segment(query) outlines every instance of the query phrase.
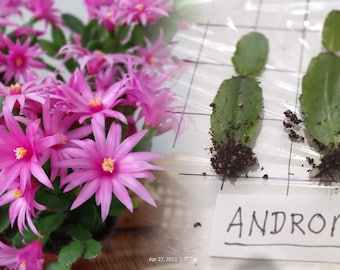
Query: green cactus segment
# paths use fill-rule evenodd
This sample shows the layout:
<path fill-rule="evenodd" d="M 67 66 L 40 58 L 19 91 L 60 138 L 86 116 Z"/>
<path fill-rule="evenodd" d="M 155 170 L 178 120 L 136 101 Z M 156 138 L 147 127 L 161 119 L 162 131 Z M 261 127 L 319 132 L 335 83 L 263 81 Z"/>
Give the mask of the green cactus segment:
<path fill-rule="evenodd" d="M 339 147 L 340 139 L 340 66 L 340 58 L 334 54 L 328 53 L 322 53 L 312 59 L 308 67 L 306 75 L 303 77 L 302 86 L 302 93 L 300 97 L 300 102 L 306 128 L 315 139 L 332 150 Z"/>
<path fill-rule="evenodd" d="M 340 50 L 340 33 L 339 29 L 340 25 L 340 11 L 338 10 L 334 10 L 329 13 L 328 14 L 325 20 L 323 29 L 322 34 L 322 43 L 324 47 L 324 48 L 330 52 L 335 52 Z"/>
<path fill-rule="evenodd" d="M 249 145 L 253 138 L 254 132 L 259 121 L 259 116 L 261 113 L 263 105 L 262 90 L 254 78 L 239 76 L 226 80 L 224 80 L 220 86 L 213 102 L 211 118 L 211 130 L 213 138 L 213 142 L 215 146 L 221 145 L 226 142 L 231 138 L 237 143 L 242 143 Z"/>
<path fill-rule="evenodd" d="M 269 49 L 269 43 L 267 39 L 263 34 L 256 32 L 251 32 L 251 33 L 244 35 L 238 42 L 236 46 L 236 52 L 232 58 L 232 62 L 234 66 L 237 73 L 241 75 L 252 76 L 259 75 L 262 71 L 267 61 Z"/>

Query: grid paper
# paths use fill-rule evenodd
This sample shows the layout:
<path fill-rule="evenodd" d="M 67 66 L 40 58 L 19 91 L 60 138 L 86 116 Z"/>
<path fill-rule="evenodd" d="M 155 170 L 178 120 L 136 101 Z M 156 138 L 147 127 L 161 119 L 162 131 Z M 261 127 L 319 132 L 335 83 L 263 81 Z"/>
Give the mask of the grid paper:
<path fill-rule="evenodd" d="M 186 71 L 175 91 L 181 98 L 182 111 L 178 112 L 181 120 L 180 125 L 184 132 L 165 136 L 155 141 L 157 151 L 183 153 L 193 156 L 203 164 L 200 171 L 190 171 L 183 169 L 182 175 L 193 175 L 202 176 L 202 171 L 212 176 L 216 176 L 210 167 L 210 151 L 211 143 L 209 134 L 211 109 L 210 105 L 222 80 L 236 76 L 231 60 L 237 42 L 241 36 L 252 31 L 262 32 L 269 40 L 270 49 L 268 61 L 264 72 L 257 78 L 263 90 L 264 102 L 264 109 L 261 128 L 256 141 L 254 151 L 258 158 L 259 167 L 240 179 L 262 179 L 266 173 L 269 177 L 268 181 L 274 181 L 279 182 L 287 186 L 287 193 L 291 184 L 312 184 L 308 171 L 311 167 L 306 160 L 307 156 L 318 162 L 320 158 L 318 152 L 309 146 L 308 142 L 292 142 L 288 137 L 288 133 L 284 130 L 282 122 L 285 118 L 283 112 L 289 109 L 299 115 L 299 96 L 301 92 L 301 80 L 307 68 L 310 59 L 315 56 L 322 50 L 321 41 L 321 31 L 324 19 L 330 10 L 339 8 L 340 4 L 335 1 L 302 0 L 298 1 L 258 0 L 235 0 L 226 2 L 222 0 L 218 0 L 190 6 L 189 9 L 197 15 L 196 22 L 188 30 L 180 32 L 177 37 L 179 43 L 175 53 L 186 61 Z M 303 127 L 296 131 L 306 138 Z M 159 143 L 166 139 L 168 143 Z M 318 180 L 313 183 L 318 186 Z"/>

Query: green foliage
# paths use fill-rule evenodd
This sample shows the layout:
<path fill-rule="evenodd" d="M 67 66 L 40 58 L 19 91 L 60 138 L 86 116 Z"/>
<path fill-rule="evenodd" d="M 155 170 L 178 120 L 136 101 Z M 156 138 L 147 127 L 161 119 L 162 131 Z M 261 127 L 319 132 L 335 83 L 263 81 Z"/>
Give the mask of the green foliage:
<path fill-rule="evenodd" d="M 322 43 L 325 48 L 330 52 L 335 52 L 340 50 L 340 33 L 339 29 L 340 25 L 340 11 L 338 10 L 332 10 L 327 16 L 324 23 L 322 34 Z"/>
<path fill-rule="evenodd" d="M 84 241 L 88 240 L 92 238 L 92 236 L 91 232 L 79 224 L 69 224 L 63 228 L 67 234 L 75 240 Z"/>
<path fill-rule="evenodd" d="M 84 247 L 80 241 L 76 240 L 70 243 L 62 248 L 59 253 L 58 257 L 58 261 L 65 264 L 71 264 L 78 260 L 81 256 L 83 252 L 84 248 Z"/>
<path fill-rule="evenodd" d="M 67 193 L 62 196 L 59 195 L 63 192 L 60 191 L 43 188 L 38 191 L 36 195 L 36 199 L 40 204 L 44 205 L 51 211 L 61 211 L 68 210 L 70 207 L 75 197 L 72 193 Z"/>
<path fill-rule="evenodd" d="M 87 230 L 91 231 L 97 228 L 100 224 L 100 220 L 99 211 L 94 202 L 93 198 L 91 198 L 91 199 L 82 205 L 72 211 L 65 222 L 65 226 L 68 224 L 77 224 Z"/>
<path fill-rule="evenodd" d="M 57 26 L 53 26 L 52 29 L 52 33 L 51 31 L 52 36 L 52 40 L 54 44 L 60 48 L 61 47 L 66 44 L 66 38 L 63 31 L 58 27 Z"/>
<path fill-rule="evenodd" d="M 85 29 L 84 23 L 77 17 L 71 14 L 65 13 L 66 14 L 62 14 L 62 17 L 67 27 L 68 27 L 73 31 L 79 34 L 83 34 Z"/>
<path fill-rule="evenodd" d="M 251 33 L 244 35 L 238 42 L 236 46 L 236 51 L 232 59 L 236 72 L 241 75 L 250 76 L 254 76 L 259 75 L 262 71 L 267 61 L 269 50 L 269 43 L 267 39 L 263 34 L 256 32 L 251 32 Z"/>
<path fill-rule="evenodd" d="M 109 215 L 112 216 L 118 216 L 127 208 L 114 196 L 113 195 L 109 211 Z"/>
<path fill-rule="evenodd" d="M 59 49 L 59 47 L 51 41 L 43 39 L 39 39 L 38 42 L 42 49 L 46 51 L 48 56 L 53 57 L 58 53 Z"/>
<path fill-rule="evenodd" d="M 92 259 L 98 256 L 101 252 L 101 244 L 98 242 L 92 239 L 90 239 L 84 242 L 84 248 L 83 257 L 86 259 Z"/>
<path fill-rule="evenodd" d="M 0 208 L 0 233 L 4 231 L 10 224 L 9 216 L 8 211 L 8 207 L 6 206 Z"/>
<path fill-rule="evenodd" d="M 254 78 L 240 76 L 223 81 L 218 90 L 213 102 L 213 111 L 211 115 L 211 126 L 213 133 L 213 137 L 215 145 L 222 145 L 227 139 L 227 137 L 234 138 L 235 142 L 240 142 L 247 144 L 252 140 L 256 126 L 259 122 L 263 104 L 262 97 L 262 90 Z"/>
<path fill-rule="evenodd" d="M 54 262 L 54 263 L 49 264 L 46 269 L 47 270 L 69 270 L 71 269 L 70 266 L 63 263 L 58 262 Z"/>
<path fill-rule="evenodd" d="M 328 53 L 322 53 L 312 59 L 308 67 L 307 72 L 303 78 L 302 83 L 302 93 L 300 97 L 300 102 L 304 118 L 305 125 L 309 133 L 318 141 L 329 148 L 331 150 L 339 146 L 340 140 L 340 58 L 334 54 Z"/>
<path fill-rule="evenodd" d="M 45 243 L 47 242 L 49 238 L 51 233 L 55 231 L 64 221 L 67 215 L 66 213 L 62 212 L 59 212 L 55 213 L 49 213 L 45 215 L 39 217 L 39 219 L 33 221 L 37 229 L 42 236 L 43 234 L 43 238 L 39 239 L 44 243 Z M 19 232 L 13 235 L 13 239 L 11 239 L 16 247 L 22 247 L 24 244 L 24 240 L 26 241 L 25 242 L 29 243 L 36 239 L 37 237 L 30 229 L 26 231 L 24 231 L 24 235 L 23 235 Z"/>

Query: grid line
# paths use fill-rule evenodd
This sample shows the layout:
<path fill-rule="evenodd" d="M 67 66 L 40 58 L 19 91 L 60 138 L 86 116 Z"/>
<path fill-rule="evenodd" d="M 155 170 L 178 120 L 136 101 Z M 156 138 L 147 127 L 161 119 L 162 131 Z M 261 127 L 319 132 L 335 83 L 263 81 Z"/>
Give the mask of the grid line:
<path fill-rule="evenodd" d="M 252 29 L 256 28 L 258 30 L 264 30 L 288 32 L 299 32 L 314 33 L 318 33 L 321 31 L 318 29 L 313 29 L 305 27 L 299 28 L 278 27 L 269 26 L 255 25 L 257 26 L 249 25 L 245 25 L 235 24 L 237 25 L 232 25 L 236 27 L 234 28 L 243 29 Z M 231 28 L 228 24 L 208 23 L 209 27 L 224 27 Z M 207 24 L 206 23 L 201 23 L 203 22 L 195 24 L 198 26 L 204 26 Z"/>
<path fill-rule="evenodd" d="M 267 26 L 263 24 L 263 20 L 267 14 L 263 9 L 266 1 L 262 0 L 253 0 L 255 8 L 255 17 L 250 17 L 254 25 L 242 25 L 236 24 L 234 28 L 241 28 L 259 31 L 264 30 L 269 30 L 274 32 L 269 34 L 281 36 L 281 34 L 289 37 L 293 36 L 295 41 L 300 41 L 288 47 L 282 45 L 282 50 L 287 50 L 287 55 L 292 57 L 295 63 L 286 65 L 286 60 L 292 61 L 285 56 L 284 65 L 266 65 L 264 71 L 274 72 L 273 76 L 281 79 L 280 72 L 282 75 L 282 82 L 285 83 L 283 77 L 294 78 L 291 83 L 286 81 L 289 88 L 289 96 L 285 97 L 284 92 L 286 85 L 282 86 L 279 98 L 282 96 L 284 100 L 279 104 L 291 108 L 292 111 L 297 112 L 299 105 L 299 97 L 301 90 L 301 80 L 306 71 L 305 63 L 304 62 L 309 53 L 304 42 L 309 34 L 320 34 L 321 30 L 317 28 L 311 28 L 306 22 L 312 19 L 311 10 L 311 0 L 301 0 L 299 8 L 303 14 L 292 28 L 288 28 L 271 26 L 270 21 L 268 21 Z M 214 23 L 202 21 L 193 25 L 200 28 L 200 34 L 196 35 L 191 41 L 195 40 L 199 46 L 198 54 L 188 55 L 184 61 L 190 65 L 193 70 L 187 80 L 187 94 L 182 96 L 184 105 L 183 110 L 175 112 L 180 116 L 180 126 L 185 115 L 192 116 L 198 116 L 197 120 L 200 121 L 200 117 L 204 117 L 204 123 L 207 123 L 210 113 L 206 111 L 207 104 L 206 95 L 204 87 L 205 83 L 210 84 L 205 77 L 209 68 L 214 72 L 214 66 L 220 72 L 219 67 L 233 67 L 233 65 L 227 62 L 223 63 L 220 59 L 219 55 L 214 52 L 214 46 L 220 44 L 215 40 L 220 40 L 219 36 L 213 36 L 212 45 L 210 47 L 210 33 L 223 33 L 224 28 L 228 31 L 233 29 L 230 25 L 221 23 Z M 288 196 L 290 185 L 304 183 L 309 185 L 319 183 L 319 180 L 316 181 L 303 173 L 301 167 L 304 167 L 308 172 L 308 164 L 303 160 L 303 156 L 295 150 L 304 151 L 304 149 L 295 147 L 298 143 L 288 139 L 287 133 L 278 129 L 279 125 L 277 123 L 285 120 L 283 113 L 275 110 L 273 115 L 269 114 L 261 118 L 263 125 L 270 133 L 264 132 L 265 136 L 272 136 L 273 132 L 280 131 L 279 135 L 271 146 L 271 142 L 264 141 L 264 150 L 261 154 L 266 155 L 268 149 L 275 149 L 273 155 L 266 156 L 265 164 L 271 164 L 270 168 L 280 167 L 270 178 L 276 181 L 281 179 L 280 183 L 285 183 L 286 193 Z M 253 178 L 260 179 L 263 177 L 261 172 L 253 174 L 237 176 L 242 180 Z M 190 175 L 206 177 L 206 176 L 217 177 L 214 173 L 202 175 L 202 173 L 194 173 L 181 171 L 180 175 Z M 289 41 L 278 37 L 279 45 Z M 178 138 L 178 131 L 173 144 L 174 149 Z M 203 149 L 203 145 L 201 144 L 194 151 Z M 276 152 L 276 141 L 281 149 Z M 192 132 L 189 139 L 193 139 L 196 134 Z M 209 52 L 213 52 L 212 56 L 209 61 Z M 182 150 L 182 144 L 178 144 L 179 150 Z M 203 152 L 204 159 L 209 157 Z M 191 107 L 191 105 L 197 104 L 199 107 Z M 279 138 L 286 134 L 286 139 Z M 222 29 L 214 29 L 214 27 L 221 27 Z M 297 162 L 303 162 L 300 167 Z M 200 67 L 204 73 L 200 74 Z M 183 144 L 184 150 L 188 146 Z M 230 47 L 231 41 L 226 44 Z M 204 138 L 204 143 L 207 143 L 206 138 Z M 280 102 L 280 100 L 276 100 L 273 102 Z M 262 140 L 268 137 L 261 137 Z M 271 80 L 267 76 L 266 80 Z M 203 82 L 203 86 L 198 83 Z M 206 125 L 203 130 L 206 131 Z M 204 108 L 203 112 L 200 107 Z"/>
<path fill-rule="evenodd" d="M 204 43 L 205 42 L 208 30 L 208 24 L 206 24 L 205 27 L 200 45 L 197 56 L 194 66 L 193 73 L 190 82 L 189 87 L 185 100 L 182 113 L 180 118 L 178 128 L 176 132 L 176 133 L 172 147 L 175 148 L 178 137 L 180 133 L 184 117 L 184 116 L 188 103 L 194 80 L 197 71 L 198 65 L 199 60 L 203 49 Z"/>
<path fill-rule="evenodd" d="M 304 51 L 304 46 L 301 42 L 300 49 L 299 64 L 298 71 L 300 72 L 300 76 L 298 76 L 296 88 L 295 105 L 295 112 L 296 112 L 298 104 L 299 95 L 299 91 L 301 83 L 302 70 Z M 291 166 L 292 154 L 294 142 L 292 141 L 291 140 L 289 154 L 288 169 L 286 195 L 288 195 L 289 194 L 291 178 L 292 175 L 291 170 Z M 306 29 L 305 22 L 308 21 L 309 5 L 310 0 L 306 0 L 305 5 L 305 12 L 303 21 L 304 29 Z M 302 31 L 302 37 L 301 35 L 302 40 L 305 40 L 306 35 L 306 31 Z"/>

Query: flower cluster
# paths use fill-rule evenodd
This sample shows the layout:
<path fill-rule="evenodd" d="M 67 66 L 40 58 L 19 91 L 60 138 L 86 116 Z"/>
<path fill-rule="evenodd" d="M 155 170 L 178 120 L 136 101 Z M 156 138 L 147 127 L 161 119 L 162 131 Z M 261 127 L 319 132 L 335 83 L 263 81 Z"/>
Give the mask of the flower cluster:
<path fill-rule="evenodd" d="M 142 179 L 155 179 L 152 171 L 164 169 L 153 164 L 161 155 L 150 151 L 150 142 L 153 136 L 177 129 L 178 121 L 176 115 L 175 96 L 165 84 L 175 75 L 179 62 L 171 56 L 173 47 L 165 37 L 165 25 L 172 20 L 173 5 L 171 0 L 84 0 L 88 15 L 88 22 L 84 23 L 73 14 L 64 14 L 54 6 L 54 0 L 5 0 L 0 3 L 0 162 L 0 265 L 12 269 L 40 270 L 43 264 L 42 249 L 48 246 L 60 251 L 58 262 L 53 264 L 54 269 L 65 269 L 81 256 L 88 258 L 95 257 L 100 251 L 100 244 L 94 237 L 95 233 L 110 216 L 115 216 L 125 209 L 133 211 L 135 205 L 130 195 L 131 191 L 155 207 L 155 202 L 143 184 Z M 62 256 L 71 249 L 76 250 L 74 257 Z"/>

